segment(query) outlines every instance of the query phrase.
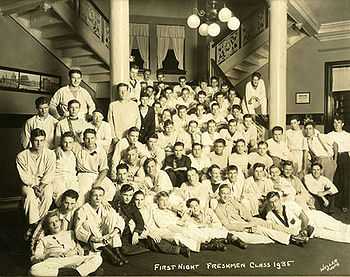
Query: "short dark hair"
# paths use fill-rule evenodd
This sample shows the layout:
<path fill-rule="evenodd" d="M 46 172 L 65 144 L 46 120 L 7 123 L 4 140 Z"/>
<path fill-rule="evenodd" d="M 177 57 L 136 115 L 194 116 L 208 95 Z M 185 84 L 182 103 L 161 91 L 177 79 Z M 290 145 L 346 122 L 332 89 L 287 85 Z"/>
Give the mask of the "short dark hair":
<path fill-rule="evenodd" d="M 276 131 L 281 131 L 283 134 L 284 129 L 283 131 L 283 127 L 279 126 L 274 126 L 272 129 L 272 133 L 274 133 Z"/>
<path fill-rule="evenodd" d="M 134 126 L 134 127 L 129 128 L 127 133 L 128 135 L 132 132 L 138 132 L 139 133 L 140 132 L 139 128 L 138 128 Z"/>
<path fill-rule="evenodd" d="M 233 111 L 235 109 L 239 109 L 237 110 L 242 111 L 242 109 L 240 105 L 234 104 L 236 105 L 232 105 L 231 110 Z"/>
<path fill-rule="evenodd" d="M 315 166 L 319 166 L 321 170 L 322 168 L 323 170 L 323 167 L 321 163 L 316 161 L 317 162 L 312 163 L 311 168 L 311 169 Z"/>
<path fill-rule="evenodd" d="M 62 195 L 62 201 L 64 201 L 64 199 L 68 197 L 76 200 L 80 197 L 79 196 L 78 192 L 74 191 L 76 190 L 68 189 L 70 190 L 66 190 Z"/>
<path fill-rule="evenodd" d="M 69 109 L 71 105 L 75 104 L 79 104 L 79 107 L 81 107 L 81 103 L 77 100 L 75 99 L 73 99 L 68 102 L 68 107 Z"/>
<path fill-rule="evenodd" d="M 263 145 L 267 146 L 268 148 L 268 145 L 266 141 L 262 141 L 258 142 L 257 146 L 258 144 L 258 146 Z"/>
<path fill-rule="evenodd" d="M 125 170 L 129 171 L 129 166 L 128 165 L 124 163 L 120 163 L 116 168 L 116 172 L 117 172 L 122 169 L 127 169 Z"/>
<path fill-rule="evenodd" d="M 138 190 L 134 193 L 133 197 L 134 199 L 132 200 L 135 200 L 135 198 L 137 195 L 141 195 L 145 196 L 145 194 L 142 190 Z"/>
<path fill-rule="evenodd" d="M 213 170 L 214 169 L 216 168 L 220 170 L 222 169 L 216 164 L 212 164 L 208 169 L 208 173 L 211 174 Z"/>
<path fill-rule="evenodd" d="M 35 104 L 36 108 L 40 108 L 38 107 L 44 104 L 49 104 L 50 102 L 49 98 L 47 97 L 40 97 L 35 100 Z"/>
<path fill-rule="evenodd" d="M 184 143 L 180 141 L 176 141 L 174 145 L 174 149 L 176 146 L 180 146 L 184 148 Z"/>
<path fill-rule="evenodd" d="M 333 119 L 334 122 L 334 120 L 341 121 L 343 123 L 345 123 L 345 120 L 343 115 L 335 115 Z"/>
<path fill-rule="evenodd" d="M 169 119 L 165 121 L 163 125 L 164 127 L 164 128 L 170 125 L 174 125 L 173 121 Z"/>
<path fill-rule="evenodd" d="M 143 166 L 145 173 L 146 171 L 146 167 L 147 167 L 149 163 L 154 162 L 156 164 L 157 164 L 157 160 L 154 158 L 147 158 L 144 162 Z"/>
<path fill-rule="evenodd" d="M 179 82 L 181 79 L 185 79 L 186 81 L 186 77 L 185 76 L 182 76 L 178 77 Z"/>
<path fill-rule="evenodd" d="M 72 131 L 68 131 L 64 133 L 63 134 L 61 137 L 61 141 L 62 143 L 63 139 L 69 137 L 73 139 L 74 141 L 75 137 L 75 135 Z"/>
<path fill-rule="evenodd" d="M 190 171 L 195 171 L 198 175 L 199 173 L 198 169 L 194 167 L 190 167 L 189 169 L 188 167 L 187 173 Z"/>
<path fill-rule="evenodd" d="M 261 168 L 265 169 L 265 165 L 262 163 L 255 163 L 253 166 L 253 170 L 254 172 L 257 168 Z"/>
<path fill-rule="evenodd" d="M 196 203 L 200 204 L 200 200 L 197 198 L 191 198 L 187 200 L 186 203 L 186 207 L 189 208 L 191 203 L 194 202 L 198 202 Z"/>
<path fill-rule="evenodd" d="M 91 198 L 91 196 L 94 191 L 99 190 L 103 192 L 103 195 L 105 195 L 105 189 L 103 187 L 99 186 L 95 187 L 92 187 L 89 193 L 89 201 Z"/>
<path fill-rule="evenodd" d="M 232 171 L 233 170 L 238 172 L 238 167 L 235 165 L 229 165 L 227 168 L 227 172 Z"/>
<path fill-rule="evenodd" d="M 247 119 L 248 118 L 254 119 L 253 118 L 252 114 L 246 114 L 243 116 L 243 120 Z"/>
<path fill-rule="evenodd" d="M 34 139 L 35 138 L 40 136 L 44 136 L 46 139 L 46 132 L 42 129 L 38 128 L 34 128 L 36 129 L 31 130 L 30 136 L 30 140 L 33 141 Z"/>
<path fill-rule="evenodd" d="M 44 232 L 45 235 L 49 235 L 50 233 L 49 226 L 49 222 L 50 218 L 55 217 L 55 216 L 59 217 L 59 213 L 57 209 L 50 211 L 48 211 L 48 212 L 44 218 L 42 222 L 42 225 Z"/>
<path fill-rule="evenodd" d="M 306 123 L 305 121 L 304 128 L 305 128 L 310 125 L 314 128 L 315 128 L 315 123 L 312 121 L 307 121 Z"/>
<path fill-rule="evenodd" d="M 268 192 L 266 196 L 266 200 L 268 201 L 274 197 L 277 196 L 279 198 L 280 198 L 280 194 L 276 191 L 271 191 L 269 192 Z"/>
<path fill-rule="evenodd" d="M 289 160 L 287 160 L 283 162 L 282 165 L 283 169 L 285 166 L 290 166 L 294 167 L 293 162 Z"/>
<path fill-rule="evenodd" d="M 122 194 L 126 192 L 133 191 L 134 191 L 134 188 L 129 184 L 124 184 L 120 189 L 120 194 Z"/>
<path fill-rule="evenodd" d="M 202 150 L 203 146 L 203 145 L 199 143 L 193 143 L 192 145 L 192 149 L 196 146 L 200 146 Z"/>
<path fill-rule="evenodd" d="M 128 89 L 128 84 L 124 83 L 120 82 L 122 83 L 118 83 L 116 87 L 117 92 L 119 93 L 119 92 L 122 86 L 123 87 L 127 87 Z"/>
<path fill-rule="evenodd" d="M 219 138 L 214 141 L 214 145 L 220 143 L 221 143 L 225 146 L 226 146 L 226 142 L 225 139 L 221 138 Z"/>
<path fill-rule="evenodd" d="M 246 144 L 245 140 L 242 138 L 240 138 L 236 140 L 236 144 L 240 143 L 238 142 L 244 142 L 242 143 Z"/>
<path fill-rule="evenodd" d="M 96 136 L 96 130 L 91 128 L 87 128 L 87 130 L 86 128 L 83 134 L 84 139 L 85 138 L 87 134 L 94 134 L 92 135 Z"/>
<path fill-rule="evenodd" d="M 77 69 L 72 69 L 70 70 L 69 70 L 68 74 L 70 79 L 74 73 L 76 73 L 80 74 L 81 77 L 82 75 L 82 74 L 81 70 Z"/>
<path fill-rule="evenodd" d="M 258 77 L 256 78 L 261 79 L 261 73 L 257 72 L 254 72 L 252 75 L 252 80 L 254 77 Z"/>

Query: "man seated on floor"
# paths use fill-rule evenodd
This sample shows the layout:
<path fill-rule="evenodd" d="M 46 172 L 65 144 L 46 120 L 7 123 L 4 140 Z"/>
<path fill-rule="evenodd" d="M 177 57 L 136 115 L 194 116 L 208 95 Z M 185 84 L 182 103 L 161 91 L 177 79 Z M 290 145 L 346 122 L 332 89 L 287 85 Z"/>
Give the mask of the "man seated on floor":
<path fill-rule="evenodd" d="M 90 127 L 88 123 L 86 122 L 84 118 L 79 118 L 79 113 L 81 105 L 78 100 L 74 99 L 68 102 L 68 106 L 69 116 L 61 120 L 57 124 L 55 134 L 55 142 L 56 146 L 59 146 L 61 142 L 61 137 L 64 133 L 69 131 L 73 133 L 74 137 L 73 152 L 76 153 L 81 149 L 81 145 L 83 142 L 83 133 L 86 129 Z"/>
<path fill-rule="evenodd" d="M 250 114 L 245 114 L 243 117 L 243 125 L 247 143 L 248 152 L 252 152 L 252 150 L 256 149 L 256 148 L 258 141 L 258 130 L 254 123 L 253 116 Z"/>
<path fill-rule="evenodd" d="M 77 154 L 77 165 L 79 185 L 80 189 L 79 194 L 79 201 L 78 201 L 80 205 L 85 202 L 86 197 L 89 191 L 93 187 L 103 187 L 105 191 L 105 197 L 107 201 L 111 201 L 116 193 L 116 189 L 114 185 L 111 180 L 107 177 L 108 169 L 107 159 L 107 155 L 103 148 L 97 146 L 96 141 L 96 131 L 93 129 L 86 129 L 84 132 L 84 146 Z"/>
<path fill-rule="evenodd" d="M 142 162 L 148 158 L 155 158 L 157 161 L 158 165 L 162 165 L 165 159 L 165 151 L 159 147 L 158 146 L 158 135 L 156 134 L 152 134 L 148 139 L 146 145 L 147 150 L 146 151 L 146 156 L 144 157 Z"/>
<path fill-rule="evenodd" d="M 223 139 L 225 139 L 227 146 L 227 150 L 230 155 L 238 139 L 242 139 L 246 142 L 246 138 L 244 132 L 240 129 L 238 127 L 238 120 L 236 119 L 230 119 L 228 122 L 228 127 L 220 130 L 220 134 Z"/>
<path fill-rule="evenodd" d="M 245 179 L 244 177 L 239 175 L 239 170 L 237 166 L 233 165 L 229 165 L 227 168 L 227 179 L 222 183 L 228 185 L 231 191 L 232 195 L 233 198 L 239 202 L 241 201 L 243 192 L 244 182 L 245 184 Z"/>
<path fill-rule="evenodd" d="M 217 216 L 225 228 L 226 228 L 231 232 L 247 243 L 256 244 L 265 243 L 270 243 L 274 241 L 287 245 L 291 243 L 301 246 L 306 242 L 305 238 L 297 236 L 291 236 L 290 231 L 287 227 L 282 226 L 269 222 L 257 217 L 253 217 L 252 212 L 247 209 L 233 198 L 230 189 L 227 185 L 222 185 L 219 189 L 219 202 L 215 210 Z"/>
<path fill-rule="evenodd" d="M 147 155 L 147 151 L 145 145 L 138 141 L 139 139 L 139 129 L 136 127 L 130 127 L 132 128 L 128 129 L 127 135 L 125 138 L 121 138 L 116 145 L 115 148 L 112 159 L 111 164 L 111 179 L 114 180 L 116 179 L 116 167 L 125 156 L 126 149 L 130 146 L 134 146 L 137 148 L 139 156 L 142 157 Z"/>
<path fill-rule="evenodd" d="M 201 242 L 200 238 L 191 235 L 185 225 L 181 221 L 181 219 L 177 212 L 172 209 L 169 203 L 169 193 L 162 191 L 157 193 L 154 200 L 157 205 L 154 209 L 153 214 L 154 221 L 156 225 L 161 231 L 161 238 L 166 240 L 173 241 L 178 245 L 184 245 L 190 249 L 191 251 L 198 252 L 200 251 Z"/>
<path fill-rule="evenodd" d="M 316 162 L 312 164 L 311 169 L 311 174 L 307 174 L 304 178 L 304 182 L 306 187 L 310 193 L 314 196 L 315 200 L 315 205 L 316 209 L 318 209 L 330 214 L 334 212 L 335 206 L 335 196 L 338 192 L 338 190 L 331 180 L 326 177 L 321 175 L 323 168 L 321 164 Z"/>
<path fill-rule="evenodd" d="M 74 141 L 74 134 L 70 131 L 64 133 L 61 138 L 61 146 L 56 148 L 55 152 L 56 154 L 56 165 L 55 176 L 53 182 L 53 197 L 55 201 L 56 206 L 60 206 L 61 196 L 67 189 L 72 189 L 79 193 L 79 186 L 76 169 L 76 157 L 72 150 Z"/>
<path fill-rule="evenodd" d="M 125 227 L 123 231 L 121 236 L 122 242 L 122 248 L 121 250 L 124 255 L 132 255 L 141 253 L 145 252 L 145 248 L 140 247 L 139 242 L 139 238 L 144 228 L 144 222 L 142 217 L 139 211 L 136 207 L 134 201 L 132 201 L 134 193 L 134 188 L 129 184 L 124 184 L 121 188 L 119 193 L 113 200 L 112 205 L 115 210 L 123 217 L 125 223 Z M 130 227 L 131 224 L 133 228 Z"/>
<path fill-rule="evenodd" d="M 282 202 L 278 193 L 274 191 L 267 194 L 267 199 L 270 210 L 266 215 L 267 220 L 275 224 L 288 228 L 292 234 L 299 234 L 303 236 L 320 238 L 339 242 L 350 243 L 350 225 L 347 225 L 322 212 L 323 211 L 313 210 L 303 211 L 302 208 L 292 201 Z"/>
<path fill-rule="evenodd" d="M 107 122 L 103 120 L 104 116 L 102 111 L 98 109 L 96 109 L 92 114 L 92 119 L 91 124 L 92 128 L 96 130 L 97 143 L 99 146 L 104 148 L 107 154 L 109 154 L 112 150 L 111 144 L 112 142 L 112 134 L 111 125 Z"/>
<path fill-rule="evenodd" d="M 315 207 L 315 200 L 305 187 L 301 180 L 297 176 L 293 175 L 294 170 L 293 163 L 290 161 L 285 161 L 282 168 L 283 176 L 288 182 L 292 185 L 296 192 L 295 196 L 293 200 L 300 206 L 305 210 L 312 209 L 316 208 Z"/>
<path fill-rule="evenodd" d="M 46 215 L 51 205 L 53 192 L 52 184 L 55 173 L 56 160 L 55 153 L 46 147 L 46 134 L 44 130 L 37 128 L 31 131 L 31 148 L 24 150 L 17 155 L 16 162 L 17 169 L 22 183 L 22 192 L 24 196 L 24 210 L 29 226 L 25 236 L 26 240 L 30 238 L 39 220 Z"/>
<path fill-rule="evenodd" d="M 144 181 L 145 175 L 143 167 L 143 165 L 140 158 L 139 157 L 138 150 L 136 146 L 130 146 L 126 149 L 125 158 L 120 162 L 128 165 L 129 180 L 136 184 L 145 182 Z"/>
<path fill-rule="evenodd" d="M 59 217 L 62 222 L 61 229 L 64 231 L 69 230 L 73 230 L 73 216 L 76 209 L 76 206 L 77 200 L 79 196 L 77 192 L 73 190 L 66 190 L 62 195 L 59 208 L 57 209 L 57 213 Z M 34 232 L 33 235 L 31 242 L 31 249 L 33 254 L 35 250 L 38 242 L 38 241 L 45 236 L 43 226 L 42 227 L 43 220 L 41 220 Z"/>
<path fill-rule="evenodd" d="M 170 192 L 173 190 L 173 186 L 168 174 L 163 170 L 160 169 L 157 162 L 154 158 L 147 158 L 144 163 L 144 170 L 146 175 L 144 185 L 139 187 L 145 194 L 147 204 L 148 203 L 153 203 L 153 198 L 156 193 L 163 191 Z"/>
<path fill-rule="evenodd" d="M 177 140 L 178 136 L 178 135 L 174 127 L 174 124 L 172 120 L 168 119 L 164 122 L 164 131 L 158 134 L 159 139 L 158 140 L 158 147 L 159 147 L 165 151 L 166 156 L 167 156 L 173 153 L 173 146 Z"/>
<path fill-rule="evenodd" d="M 214 141 L 222 137 L 220 135 L 217 131 L 217 126 L 216 122 L 212 119 L 210 119 L 207 123 L 207 131 L 205 131 L 202 135 L 202 139 L 203 151 L 205 154 L 209 154 L 213 149 L 214 143 Z"/>
<path fill-rule="evenodd" d="M 184 154 L 184 144 L 181 142 L 177 141 L 174 145 L 174 154 L 172 154 L 166 157 L 164 163 L 163 170 L 166 171 L 170 178 L 174 187 L 180 187 L 182 183 L 186 181 L 186 174 L 187 170 L 191 167 L 191 161 L 189 157 Z"/>
<path fill-rule="evenodd" d="M 246 249 L 247 245 L 241 240 L 233 234 L 228 232 L 226 228 L 223 227 L 220 221 L 212 209 L 208 208 L 203 208 L 200 204 L 200 200 L 197 198 L 191 198 L 186 201 L 186 206 L 188 210 L 182 217 L 182 221 L 187 225 L 189 229 L 191 234 L 197 237 L 201 238 L 202 243 L 205 243 L 201 247 L 202 250 L 225 250 L 226 248 L 224 244 L 231 244 L 236 246 L 242 249 Z"/>
<path fill-rule="evenodd" d="M 134 200 L 135 205 L 140 212 L 142 216 L 144 223 L 144 228 L 140 236 L 140 241 L 148 248 L 152 251 L 157 252 L 176 255 L 180 254 L 186 257 L 190 257 L 190 250 L 185 246 L 180 246 L 167 240 L 161 238 L 162 233 L 161 229 L 157 227 L 154 221 L 153 214 L 153 205 L 146 204 L 145 199 L 145 194 L 141 190 L 134 192 L 133 202 Z"/>
<path fill-rule="evenodd" d="M 104 198 L 105 192 L 102 187 L 93 187 L 90 192 L 88 202 L 84 204 L 81 208 L 77 210 L 75 226 L 75 230 L 76 238 L 83 243 L 88 244 L 92 251 L 102 251 L 102 254 L 108 258 L 111 263 L 117 266 L 121 266 L 129 262 L 120 252 L 120 247 L 122 246 L 121 239 L 121 235 L 125 227 L 125 223 L 123 219 Z"/>
<path fill-rule="evenodd" d="M 288 201 L 294 201 L 296 193 L 296 191 L 289 181 L 288 182 L 285 178 L 281 176 L 281 172 L 280 168 L 276 165 L 272 165 L 270 168 L 270 175 L 273 185 L 273 189 L 278 192 L 279 192 L 281 198 L 283 202 Z"/>
<path fill-rule="evenodd" d="M 30 276 L 58 276 L 59 270 L 68 268 L 73 270 L 69 273 L 74 273 L 74 276 L 86 276 L 91 273 L 96 271 L 102 263 L 102 258 L 100 254 L 95 252 L 88 252 L 86 253 L 76 240 L 73 231 L 67 231 L 62 229 L 62 222 L 57 211 L 53 211 L 48 213 L 44 219 L 43 226 L 46 236 L 39 240 L 38 244 L 31 259 L 33 263 L 30 270 Z"/>

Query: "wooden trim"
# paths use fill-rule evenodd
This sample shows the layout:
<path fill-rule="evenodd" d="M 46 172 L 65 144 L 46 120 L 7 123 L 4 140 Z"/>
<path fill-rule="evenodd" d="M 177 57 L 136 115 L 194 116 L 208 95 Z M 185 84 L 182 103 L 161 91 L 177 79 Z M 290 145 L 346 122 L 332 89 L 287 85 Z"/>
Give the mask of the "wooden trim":
<path fill-rule="evenodd" d="M 1 211 L 8 210 L 13 210 L 18 208 L 21 202 L 22 198 L 21 196 L 17 196 L 15 197 L 8 197 L 0 198 L 0 209 Z"/>

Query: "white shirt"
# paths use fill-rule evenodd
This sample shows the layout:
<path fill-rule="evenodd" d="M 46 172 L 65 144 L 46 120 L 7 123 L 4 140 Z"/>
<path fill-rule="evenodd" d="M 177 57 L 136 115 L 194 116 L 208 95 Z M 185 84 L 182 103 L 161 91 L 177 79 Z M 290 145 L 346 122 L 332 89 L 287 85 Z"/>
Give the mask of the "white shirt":
<path fill-rule="evenodd" d="M 347 132 L 343 130 L 344 131 L 338 132 L 333 131 L 327 134 L 328 137 L 332 139 L 331 140 L 336 142 L 338 145 L 338 151 L 339 153 L 346 152 L 350 152 L 350 133 Z"/>
<path fill-rule="evenodd" d="M 50 105 L 56 108 L 60 105 L 63 105 L 63 109 L 67 111 L 64 115 L 68 116 L 68 103 L 69 101 L 74 99 L 78 100 L 80 104 L 79 117 L 85 119 L 86 114 L 92 114 L 92 112 L 96 109 L 95 104 L 91 96 L 87 90 L 81 87 L 79 87 L 79 89 L 76 94 L 76 98 L 74 96 L 70 89 L 69 85 L 63 87 L 56 91 L 52 98 L 51 97 Z"/>
<path fill-rule="evenodd" d="M 308 174 L 304 177 L 304 181 L 305 185 L 310 193 L 316 195 L 320 192 L 324 192 L 324 191 L 328 190 L 332 193 L 330 194 L 335 194 L 339 191 L 338 190 L 334 184 L 328 178 L 324 176 L 320 176 L 319 179 L 315 179 L 312 174 Z"/>
<path fill-rule="evenodd" d="M 268 149 L 270 156 L 277 157 L 283 160 L 291 160 L 291 155 L 289 149 L 287 145 L 284 141 L 277 142 L 273 139 L 271 138 L 266 141 L 266 142 L 268 145 Z"/>
<path fill-rule="evenodd" d="M 46 135 L 46 139 L 47 145 L 49 149 L 54 149 L 55 146 L 54 141 L 55 130 L 58 120 L 53 117 L 54 116 L 49 115 L 45 118 L 41 117 L 38 115 L 34 115 L 33 117 L 29 118 L 26 122 L 22 132 L 21 143 L 23 147 L 25 149 L 31 146 L 30 139 L 30 134 L 33 129 L 38 128 L 42 129 L 45 131 Z"/>
<path fill-rule="evenodd" d="M 300 130 L 295 130 L 289 129 L 286 131 L 286 135 L 287 145 L 290 151 L 300 151 L 307 150 L 307 141 L 303 134 L 303 132 L 300 128 Z"/>
<path fill-rule="evenodd" d="M 257 88 L 254 88 L 251 81 L 249 81 L 246 85 L 245 93 L 246 101 L 243 101 L 243 109 L 244 113 L 255 114 L 255 101 L 252 101 L 252 104 L 249 104 L 249 100 L 253 97 L 257 97 L 260 101 L 261 111 L 262 114 L 266 115 L 267 113 L 267 106 L 266 91 L 264 82 L 261 78 L 258 83 L 258 84 Z"/>
<path fill-rule="evenodd" d="M 77 154 L 77 169 L 79 173 L 91 173 L 98 174 L 102 171 L 108 169 L 107 155 L 103 148 L 97 147 L 93 150 L 88 150 L 88 149 L 84 147 Z"/>
<path fill-rule="evenodd" d="M 129 100 L 127 101 L 115 101 L 110 103 L 108 113 L 108 121 L 111 126 L 112 133 L 112 137 L 116 137 L 116 138 L 120 139 L 126 135 L 127 130 L 131 128 L 131 127 L 135 127 L 140 128 L 141 126 L 141 120 L 138 106 L 136 102 Z"/>

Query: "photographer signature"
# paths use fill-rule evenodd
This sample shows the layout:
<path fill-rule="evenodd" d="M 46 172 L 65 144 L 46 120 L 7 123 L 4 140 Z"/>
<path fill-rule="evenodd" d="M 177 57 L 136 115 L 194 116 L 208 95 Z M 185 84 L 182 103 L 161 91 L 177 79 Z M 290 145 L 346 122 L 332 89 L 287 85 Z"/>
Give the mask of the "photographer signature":
<path fill-rule="evenodd" d="M 330 263 L 326 264 L 322 264 L 321 268 L 320 266 L 320 270 L 321 272 L 326 271 L 331 271 L 335 269 L 335 268 L 340 266 L 340 264 L 338 260 L 339 259 L 333 259 Z"/>

